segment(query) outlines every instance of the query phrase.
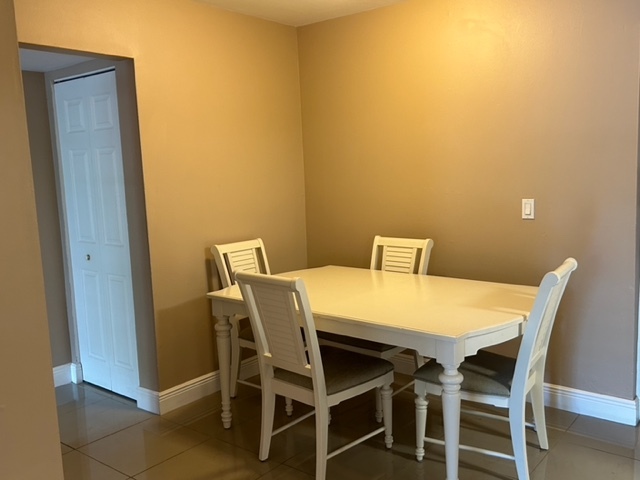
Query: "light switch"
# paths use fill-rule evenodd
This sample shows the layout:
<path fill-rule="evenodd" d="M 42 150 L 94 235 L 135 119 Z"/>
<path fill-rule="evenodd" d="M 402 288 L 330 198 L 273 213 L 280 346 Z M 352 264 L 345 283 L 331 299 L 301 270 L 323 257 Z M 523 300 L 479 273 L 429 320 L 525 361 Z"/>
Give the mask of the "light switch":
<path fill-rule="evenodd" d="M 535 199 L 522 199 L 522 219 L 535 219 Z"/>

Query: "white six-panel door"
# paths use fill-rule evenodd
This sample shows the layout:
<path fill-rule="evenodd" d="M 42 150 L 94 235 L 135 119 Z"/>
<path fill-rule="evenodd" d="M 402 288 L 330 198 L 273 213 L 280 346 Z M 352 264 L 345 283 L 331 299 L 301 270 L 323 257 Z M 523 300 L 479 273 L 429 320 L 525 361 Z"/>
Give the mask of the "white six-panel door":
<path fill-rule="evenodd" d="M 87 381 L 131 398 L 137 398 L 138 375 L 132 283 L 121 148 L 115 75 L 113 70 L 81 78 L 59 82 L 54 85 L 54 96 L 65 215 L 67 226 L 77 329 L 83 378 Z"/>

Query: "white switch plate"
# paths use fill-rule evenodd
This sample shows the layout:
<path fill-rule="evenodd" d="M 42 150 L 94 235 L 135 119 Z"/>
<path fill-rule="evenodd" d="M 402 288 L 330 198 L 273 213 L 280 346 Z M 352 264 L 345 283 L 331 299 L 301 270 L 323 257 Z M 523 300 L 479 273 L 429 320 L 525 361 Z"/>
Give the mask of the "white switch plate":
<path fill-rule="evenodd" d="M 535 219 L 535 199 L 522 199 L 522 219 Z"/>

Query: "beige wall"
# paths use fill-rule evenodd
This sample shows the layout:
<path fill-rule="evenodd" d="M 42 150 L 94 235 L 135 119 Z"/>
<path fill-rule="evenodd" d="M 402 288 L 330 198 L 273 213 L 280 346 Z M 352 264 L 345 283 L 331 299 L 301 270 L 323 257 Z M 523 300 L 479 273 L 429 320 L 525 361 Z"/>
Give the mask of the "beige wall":
<path fill-rule="evenodd" d="M 19 41 L 129 57 L 135 61 L 161 390 L 214 370 L 217 366 L 205 291 L 212 287 L 208 245 L 261 235 L 265 240 L 274 272 L 305 266 L 307 251 L 310 266 L 328 263 L 367 266 L 373 235 L 431 236 L 435 241 L 430 273 L 533 284 L 568 255 L 576 256 L 580 264 L 566 295 L 554 335 L 547 380 L 554 384 L 631 399 L 635 394 L 635 350 L 637 337 L 636 208 L 638 114 L 638 7 L 633 0 L 545 0 L 524 4 L 507 1 L 409 0 L 398 5 L 298 29 L 290 28 L 221 11 L 197 2 L 162 0 L 147 10 L 141 1 L 88 2 L 70 9 L 64 0 L 15 0 Z M 536 221 L 520 220 L 520 199 L 536 198 Z M 304 174 L 301 132 L 304 128 Z"/>
<path fill-rule="evenodd" d="M 213 287 L 209 245 L 259 236 L 265 241 L 272 269 L 277 272 L 306 266 L 306 244 L 300 104 L 296 31 L 292 28 L 219 10 L 196 1 L 161 0 L 152 4 L 126 1 L 73 3 L 62 0 L 15 0 L 18 39 L 24 43 L 134 58 L 151 262 L 160 391 L 217 369 L 212 318 L 205 293 Z"/>
<path fill-rule="evenodd" d="M 28 124 L 29 138 L 38 221 L 38 232 L 41 245 L 49 330 L 53 365 L 58 366 L 70 363 L 72 359 L 71 354 L 69 327 L 67 315 L 62 246 L 57 200 L 55 173 L 52 152 L 50 127 L 48 116 L 44 74 L 33 72 L 22 72 L 26 111 Z"/>
<path fill-rule="evenodd" d="M 635 0 L 541 0 L 536 2 L 439 0 L 409 0 L 398 5 L 299 29 L 307 212 L 309 266 L 331 263 L 366 266 L 373 235 L 428 236 L 435 240 L 429 273 L 480 279 L 538 284 L 544 272 L 557 266 L 567 255 L 576 257 L 580 265 L 570 284 L 556 325 L 546 379 L 554 384 L 630 399 L 635 396 L 635 351 L 637 338 L 636 209 L 638 118 L 638 26 L 640 5 Z M 520 219 L 521 198 L 536 198 L 536 220 L 526 222 Z"/>
<path fill-rule="evenodd" d="M 12 0 L 0 0 L 0 57 L 2 61 L 0 77 L 0 131 L 3 139 L 0 144 L 3 172 L 0 176 L 0 222 L 4 232 L 0 239 L 0 356 L 0 478 L 34 480 L 45 478 L 55 480 L 62 479 L 62 469 L 53 384 L 44 287 L 38 237 L 35 200 L 28 141 L 26 117 L 22 89 Z"/>

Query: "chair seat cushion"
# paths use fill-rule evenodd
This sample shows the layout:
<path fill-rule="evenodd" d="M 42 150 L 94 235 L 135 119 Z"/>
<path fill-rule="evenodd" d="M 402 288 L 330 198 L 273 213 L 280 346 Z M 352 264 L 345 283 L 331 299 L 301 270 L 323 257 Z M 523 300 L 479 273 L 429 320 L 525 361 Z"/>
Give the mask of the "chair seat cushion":
<path fill-rule="evenodd" d="M 336 343 L 339 343 L 363 349 L 381 353 L 397 348 L 396 346 L 362 339 L 354 337 L 326 332 L 318 332 L 318 337 L 320 341 L 324 340 Z"/>
<path fill-rule="evenodd" d="M 516 359 L 486 351 L 480 350 L 476 355 L 466 358 L 459 368 L 459 372 L 464 376 L 461 386 L 462 390 L 470 392 L 504 396 L 510 396 L 511 384 L 515 369 Z M 442 372 L 442 366 L 435 362 L 428 362 L 417 370 L 413 375 L 416 380 L 434 384 L 441 385 L 439 376 Z"/>
<path fill-rule="evenodd" d="M 328 395 L 335 394 L 347 389 L 364 383 L 393 371 L 394 365 L 389 361 L 375 357 L 356 353 L 333 347 L 321 346 L 321 354 L 327 391 Z M 286 370 L 275 368 L 274 377 L 285 382 L 292 383 L 305 388 L 312 389 L 312 379 Z"/>

